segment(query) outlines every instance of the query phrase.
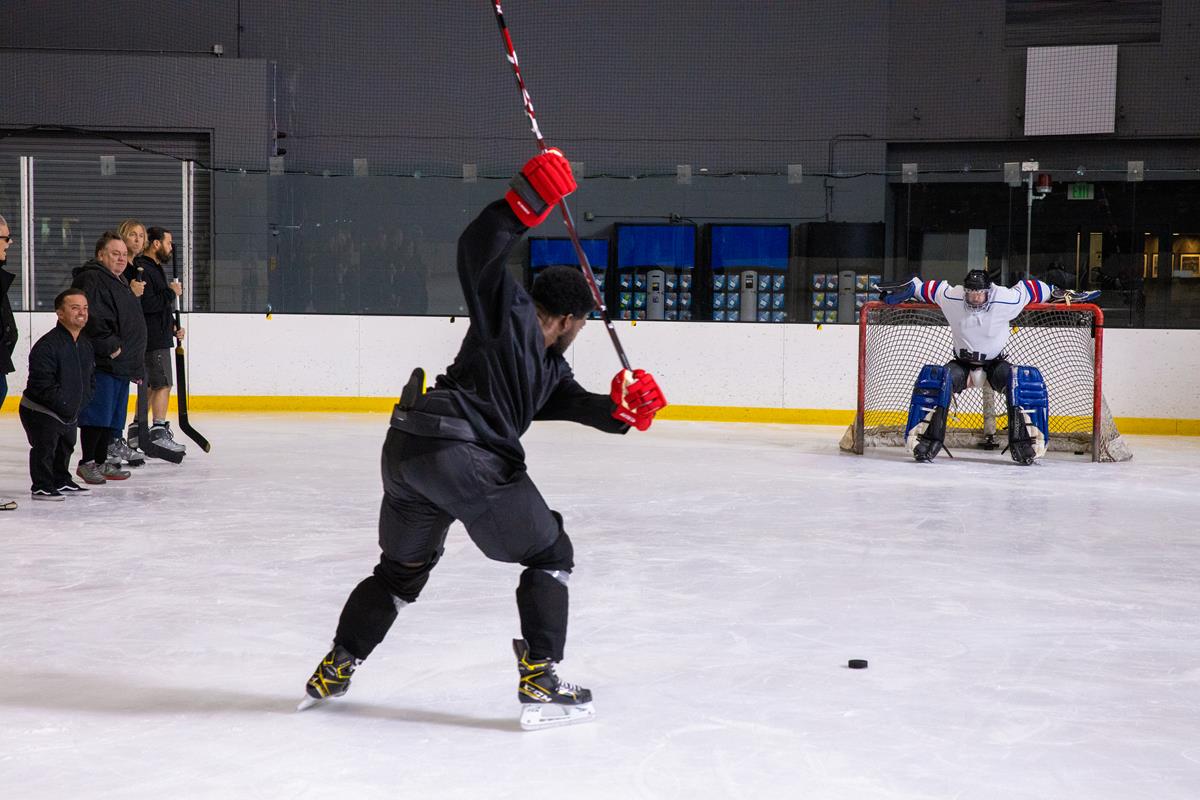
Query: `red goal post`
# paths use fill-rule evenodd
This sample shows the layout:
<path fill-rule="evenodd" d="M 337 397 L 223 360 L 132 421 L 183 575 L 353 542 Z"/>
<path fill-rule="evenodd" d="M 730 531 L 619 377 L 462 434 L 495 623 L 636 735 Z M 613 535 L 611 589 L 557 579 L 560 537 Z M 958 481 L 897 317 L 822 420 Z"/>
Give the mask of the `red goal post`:
<path fill-rule="evenodd" d="M 1124 461 L 1132 456 L 1116 428 L 1103 396 L 1103 311 L 1093 304 L 1029 304 L 1012 323 L 1004 355 L 1014 365 L 1036 366 L 1042 373 L 1049 397 L 1049 449 L 1090 454 L 1093 461 Z M 910 303 L 891 305 L 875 300 L 861 308 L 858 356 L 858 394 L 856 418 L 842 439 L 842 449 L 861 454 L 867 446 L 903 446 L 912 388 L 922 365 L 943 364 L 952 358 L 952 340 L 946 319 L 937 305 Z M 949 449 L 1007 443 L 1007 402 L 1003 393 L 993 392 L 986 384 L 981 388 L 968 388 L 954 398 L 948 416 L 946 444 Z"/>

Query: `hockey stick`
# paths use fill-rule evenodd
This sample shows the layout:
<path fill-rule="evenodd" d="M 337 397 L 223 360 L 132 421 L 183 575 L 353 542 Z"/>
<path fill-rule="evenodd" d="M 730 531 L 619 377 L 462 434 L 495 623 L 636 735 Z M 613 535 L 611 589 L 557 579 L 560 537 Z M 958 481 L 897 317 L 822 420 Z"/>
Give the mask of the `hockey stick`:
<path fill-rule="evenodd" d="M 630 363 L 610 319 L 592 269 L 580 242 L 565 196 L 559 204 L 564 222 L 603 323 L 606 328 L 623 368 L 631 371 Z M 520 71 L 519 63 L 501 7 L 501 0 L 490 0 L 492 4 L 507 53 L 507 58 L 512 68 L 523 100 L 524 110 L 530 121 L 532 131 L 536 139 L 539 150 L 544 153 L 548 147 L 540 131 L 527 89 Z"/>
<path fill-rule="evenodd" d="M 188 418 L 185 355 L 185 350 L 181 339 L 176 338 L 175 357 L 176 365 L 178 413 L 180 430 L 196 443 L 205 453 L 210 452 L 211 448 L 210 442 L 191 426 Z M 173 301 L 173 315 L 176 329 L 180 328 L 180 318 L 178 298 Z M 178 280 L 178 268 L 174 250 L 172 256 L 172 275 L 174 280 Z"/>

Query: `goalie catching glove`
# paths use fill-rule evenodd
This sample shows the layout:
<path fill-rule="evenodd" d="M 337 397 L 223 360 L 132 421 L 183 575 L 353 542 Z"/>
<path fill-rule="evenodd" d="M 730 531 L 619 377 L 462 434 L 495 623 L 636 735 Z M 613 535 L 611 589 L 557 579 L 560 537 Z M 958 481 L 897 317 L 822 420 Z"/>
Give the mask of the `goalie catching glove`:
<path fill-rule="evenodd" d="M 882 300 L 891 305 L 899 304 L 913 297 L 916 287 L 912 279 L 901 281 L 879 281 L 876 286 Z"/>
<path fill-rule="evenodd" d="M 529 228 L 535 227 L 545 220 L 562 198 L 574 192 L 577 186 L 568 161 L 559 150 L 552 148 L 530 159 L 518 175 L 513 178 L 505 199 L 520 221 Z"/>
<path fill-rule="evenodd" d="M 611 398 L 615 406 L 612 417 L 643 432 L 649 428 L 657 412 L 668 405 L 652 374 L 639 370 L 622 370 L 614 376 L 611 386 Z"/>

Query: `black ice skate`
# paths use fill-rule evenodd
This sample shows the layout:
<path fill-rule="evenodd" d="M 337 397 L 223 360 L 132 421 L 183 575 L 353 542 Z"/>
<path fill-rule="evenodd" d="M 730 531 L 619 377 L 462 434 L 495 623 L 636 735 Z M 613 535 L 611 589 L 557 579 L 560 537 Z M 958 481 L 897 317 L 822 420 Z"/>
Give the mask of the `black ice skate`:
<path fill-rule="evenodd" d="M 520 725 L 525 730 L 535 730 L 590 721 L 595 716 L 591 691 L 560 680 L 555 673 L 555 662 L 547 659 L 531 659 L 527 643 L 523 639 L 513 640 L 513 649 L 517 657 L 520 676 L 518 695 L 522 710 Z"/>
<path fill-rule="evenodd" d="M 348 690 L 351 677 L 355 669 L 362 661 L 340 646 L 336 644 L 318 666 L 306 684 L 306 696 L 298 706 L 296 710 L 301 711 L 329 698 L 343 696 Z"/>

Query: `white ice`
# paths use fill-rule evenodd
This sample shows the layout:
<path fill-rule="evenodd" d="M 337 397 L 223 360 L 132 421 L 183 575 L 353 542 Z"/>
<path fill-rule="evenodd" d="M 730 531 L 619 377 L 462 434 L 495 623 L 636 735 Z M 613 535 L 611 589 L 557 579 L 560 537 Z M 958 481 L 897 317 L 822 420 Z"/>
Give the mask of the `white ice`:
<path fill-rule="evenodd" d="M 402 612 L 390 636 L 359 670 L 347 698 L 300 714 L 293 712 L 311 670 L 327 649 L 342 602 L 375 563 L 379 451 L 387 421 L 379 415 L 208 415 L 195 420 L 214 443 L 209 456 L 192 447 L 182 466 L 151 462 L 129 481 L 55 504 L 28 502 L 25 444 L 15 415 L 0 418 L 0 491 L 22 501 L 17 512 L 0 512 L 0 789 L 5 798 L 884 798 L 1193 800 L 1200 796 L 1200 439 L 1132 437 L 1133 462 L 1101 465 L 1054 453 L 1040 466 L 1023 469 L 997 453 L 974 452 L 920 466 L 893 449 L 855 457 L 837 451 L 841 429 L 660 422 L 648 434 L 613 437 L 560 423 L 536 425 L 525 439 L 532 476 L 565 519 L 576 548 L 570 640 L 561 675 L 595 691 L 597 716 L 593 723 L 543 732 L 521 733 L 510 639 L 518 634 L 513 592 L 520 567 L 486 561 L 457 525 L 424 596 Z M 846 669 L 849 657 L 870 660 L 866 671 Z"/>

